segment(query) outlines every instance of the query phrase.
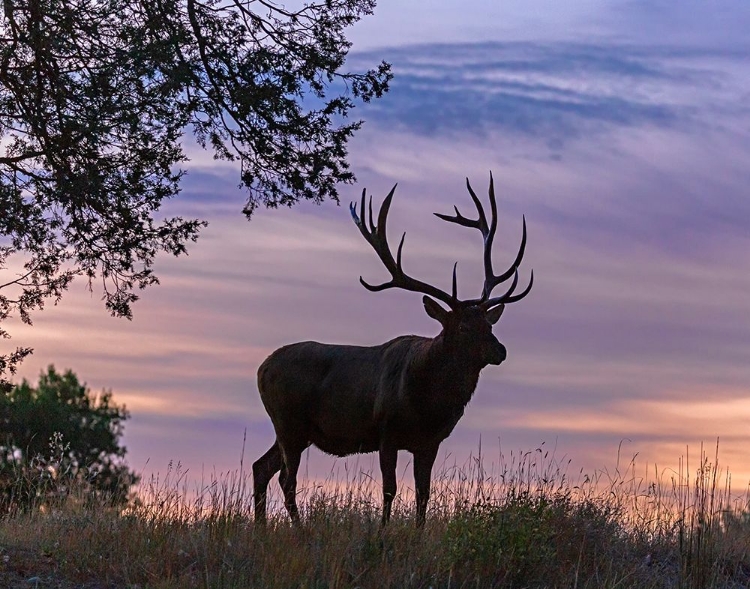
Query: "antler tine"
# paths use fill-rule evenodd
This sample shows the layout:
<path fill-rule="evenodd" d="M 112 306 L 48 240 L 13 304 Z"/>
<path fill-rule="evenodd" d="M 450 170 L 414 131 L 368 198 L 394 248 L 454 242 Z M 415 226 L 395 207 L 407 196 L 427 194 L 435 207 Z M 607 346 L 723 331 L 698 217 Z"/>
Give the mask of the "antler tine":
<path fill-rule="evenodd" d="M 434 213 L 434 215 L 446 221 L 458 224 L 467 227 L 479 229 L 484 237 L 487 231 L 486 217 L 480 200 L 478 199 L 471 186 L 468 178 L 466 178 L 467 188 L 478 211 L 478 219 L 470 219 L 465 217 L 459 212 L 458 208 L 454 204 L 455 216 L 452 216 L 439 213 Z"/>
<path fill-rule="evenodd" d="M 492 289 L 512 276 L 514 271 L 521 265 L 521 261 L 526 250 L 526 214 L 523 217 L 523 231 L 521 237 L 521 245 L 518 249 L 518 253 L 516 254 L 516 258 L 507 270 L 498 276 L 495 276 L 492 269 L 491 249 L 485 246 L 485 260 L 484 258 L 485 276 L 484 291 L 481 298 L 489 298 Z"/>
<path fill-rule="evenodd" d="M 478 220 L 474 220 L 463 217 L 456 206 L 453 207 L 457 215 L 451 216 L 439 213 L 432 213 L 436 216 L 446 221 L 455 223 L 464 226 L 472 228 L 479 228 L 479 224 Z"/>
<path fill-rule="evenodd" d="M 492 248 L 497 227 L 497 208 L 494 187 L 494 182 L 492 172 L 490 172 L 489 195 L 491 215 L 490 227 L 483 233 L 484 241 L 484 257 L 485 279 L 482 295 L 482 299 L 488 299 L 492 289 L 504 279 L 494 275 L 492 264 Z M 476 196 L 472 193 L 472 198 L 481 206 Z"/>
<path fill-rule="evenodd" d="M 375 227 L 373 219 L 372 200 L 372 196 L 371 194 L 369 201 L 368 207 L 369 215 L 369 224 L 370 230 L 371 232 L 375 230 Z M 363 205 L 362 212 L 364 218 L 364 207 Z"/>
<path fill-rule="evenodd" d="M 479 199 L 473 189 L 467 176 L 466 181 L 467 189 L 474 203 L 477 210 L 478 214 L 477 228 L 481 231 L 483 236 L 486 237 L 488 229 L 485 212 L 480 200 Z"/>
<path fill-rule="evenodd" d="M 452 279 L 452 298 L 456 300 L 458 300 L 457 293 L 457 274 L 456 274 L 458 262 L 455 262 L 454 265 Z"/>
<path fill-rule="evenodd" d="M 350 212 L 355 223 L 364 237 L 374 250 L 391 275 L 391 280 L 377 285 L 368 284 L 360 275 L 360 282 L 368 290 L 376 292 L 391 288 L 400 288 L 429 295 L 445 303 L 452 308 L 457 308 L 455 266 L 453 278 L 453 296 L 433 286 L 413 278 L 404 273 L 402 267 L 402 253 L 405 237 L 405 231 L 402 236 L 397 251 L 397 256 L 395 260 L 388 244 L 386 231 L 387 225 L 387 217 L 396 186 L 395 184 L 382 203 L 378 215 L 377 226 L 372 223 L 372 200 L 369 207 L 370 225 L 369 231 L 363 221 L 365 214 L 365 191 L 363 191 L 359 214 L 358 216 L 355 204 L 350 202 Z"/>
<path fill-rule="evenodd" d="M 527 231 L 526 229 L 525 214 L 522 219 L 522 238 L 518 253 L 513 263 L 505 272 L 498 276 L 493 275 L 491 281 L 486 282 L 486 286 L 489 285 L 489 289 L 487 292 L 487 297 L 494 287 L 503 282 L 512 276 L 514 272 L 520 265 L 524 255 L 527 239 Z"/>
<path fill-rule="evenodd" d="M 523 299 L 530 291 L 533 285 L 534 280 L 533 269 L 531 272 L 529 284 L 527 286 L 522 292 L 514 295 L 512 294 L 518 282 L 518 274 L 517 269 L 515 269 L 513 283 L 506 293 L 498 297 L 494 297 L 482 303 L 482 308 L 487 309 L 497 306 L 499 304 L 509 304 Z"/>
<path fill-rule="evenodd" d="M 398 184 L 395 184 L 382 203 L 378 214 L 377 227 L 373 229 L 377 231 L 378 236 L 382 238 L 383 242 L 387 245 L 386 233 L 387 217 L 395 190 Z"/>

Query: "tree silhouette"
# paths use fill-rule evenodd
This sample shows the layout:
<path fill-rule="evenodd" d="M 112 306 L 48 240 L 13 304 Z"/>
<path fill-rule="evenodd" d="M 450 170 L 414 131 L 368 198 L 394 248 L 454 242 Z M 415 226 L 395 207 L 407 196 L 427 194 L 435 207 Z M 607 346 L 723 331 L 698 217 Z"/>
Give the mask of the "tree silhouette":
<path fill-rule="evenodd" d="M 24 322 L 50 298 L 58 299 L 76 274 L 101 281 L 105 303 L 112 315 L 130 317 L 137 290 L 159 282 L 151 267 L 158 251 L 181 255 L 205 223 L 177 216 L 156 221 L 155 216 L 164 201 L 178 194 L 186 157 L 182 140 L 191 132 L 201 147 L 211 150 L 216 158 L 239 162 L 240 183 L 249 192 L 243 212 L 248 218 L 259 205 L 274 207 L 304 200 L 338 199 L 337 183 L 354 181 L 347 162 L 347 141 L 362 123 L 346 119 L 358 99 L 366 102 L 385 93 L 392 74 L 386 62 L 366 72 L 342 72 L 350 44 L 343 31 L 375 8 L 375 0 L 327 0 L 308 3 L 293 11 L 266 0 L 4 0 L 0 29 L 0 267 L 14 278 L 0 281 L 0 322 L 16 313 Z M 29 350 L 19 349 L 0 358 L 0 376 L 11 369 Z"/>

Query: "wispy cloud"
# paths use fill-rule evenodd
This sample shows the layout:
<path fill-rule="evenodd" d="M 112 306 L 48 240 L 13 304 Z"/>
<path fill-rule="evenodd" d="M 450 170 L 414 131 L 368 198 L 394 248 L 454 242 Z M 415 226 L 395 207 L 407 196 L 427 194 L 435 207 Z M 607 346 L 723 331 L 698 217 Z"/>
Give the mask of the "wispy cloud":
<path fill-rule="evenodd" d="M 486 43 L 477 44 L 423 45 L 362 54 L 358 57 L 365 63 L 383 55 L 393 62 L 396 76 L 390 96 L 365 109 L 365 117 L 374 124 L 392 125 L 437 139 L 443 136 L 470 133 L 485 135 L 495 130 L 543 139 L 552 151 L 559 151 L 566 140 L 610 131 L 623 126 L 650 126 L 696 130 L 716 123 L 711 119 L 719 110 L 728 115 L 746 116 L 750 107 L 737 101 L 750 87 L 745 80 L 733 78 L 724 69 L 743 62 L 745 55 L 741 51 L 634 45 L 524 42 Z"/>

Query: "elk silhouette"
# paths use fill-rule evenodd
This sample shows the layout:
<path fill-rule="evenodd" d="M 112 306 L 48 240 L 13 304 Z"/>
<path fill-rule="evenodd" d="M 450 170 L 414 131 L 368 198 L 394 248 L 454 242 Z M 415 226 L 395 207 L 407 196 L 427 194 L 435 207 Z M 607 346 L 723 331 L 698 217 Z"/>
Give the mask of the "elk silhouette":
<path fill-rule="evenodd" d="M 405 274 L 401 260 L 405 234 L 401 238 L 395 260 L 386 239 L 387 217 L 396 185 L 381 204 L 376 226 L 373 222 L 372 197 L 366 210 L 366 191 L 362 192 L 359 214 L 354 203 L 350 204 L 352 219 L 391 275 L 391 280 L 374 286 L 359 278 L 363 286 L 371 291 L 399 288 L 424 294 L 423 302 L 426 313 L 441 324 L 442 330 L 434 339 L 408 334 L 374 347 L 334 345 L 308 341 L 284 346 L 273 352 L 258 369 L 258 387 L 262 402 L 273 423 L 277 439 L 268 451 L 253 464 L 255 518 L 259 523 L 266 520 L 266 496 L 268 483 L 277 471 L 287 511 L 294 522 L 300 520 L 296 499 L 297 474 L 302 452 L 312 444 L 332 455 L 341 456 L 378 451 L 383 483 L 382 524 L 388 522 L 397 488 L 396 477 L 397 451 L 406 450 L 413 454 L 417 525 L 423 525 L 430 491 L 431 470 L 441 442 L 451 434 L 475 390 L 480 372 L 487 364 L 498 365 L 506 359 L 506 349 L 492 333 L 492 326 L 498 321 L 506 305 L 526 297 L 533 285 L 533 271 L 527 288 L 517 295 L 518 271 L 526 247 L 526 224 L 523 218 L 523 235 L 516 259 L 508 270 L 496 276 L 492 264 L 492 247 L 497 225 L 497 210 L 493 180 L 490 173 L 489 196 L 491 213 L 489 224 L 483 207 L 467 179 L 466 186 L 479 214 L 477 219 L 463 217 L 456 206 L 454 216 L 434 213 L 443 220 L 480 231 L 484 240 L 484 285 L 480 299 L 458 300 L 456 268 L 454 264 L 451 294 Z M 512 280 L 505 293 L 491 298 L 492 289 L 506 280 Z"/>

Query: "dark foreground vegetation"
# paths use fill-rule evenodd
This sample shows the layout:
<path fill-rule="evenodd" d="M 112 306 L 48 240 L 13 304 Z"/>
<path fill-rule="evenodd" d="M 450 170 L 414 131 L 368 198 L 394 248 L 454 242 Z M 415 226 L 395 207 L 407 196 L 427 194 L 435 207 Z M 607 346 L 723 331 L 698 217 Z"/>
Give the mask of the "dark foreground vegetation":
<path fill-rule="evenodd" d="M 747 496 L 733 499 L 712 458 L 659 475 L 653 482 L 635 476 L 633 462 L 626 470 L 569 480 L 565 465 L 540 450 L 513 456 L 495 472 L 485 471 L 479 458 L 460 468 L 444 466 L 436 473 L 435 493 L 424 529 L 415 528 L 406 478 L 389 526 L 380 529 L 379 484 L 367 473 L 346 468 L 344 479 L 305 484 L 300 496 L 303 517 L 300 527 L 290 525 L 278 502 L 266 527 L 255 525 L 249 511 L 251 482 L 241 469 L 193 488 L 179 466 L 168 471 L 165 477 L 142 484 L 138 496 L 125 508 L 108 502 L 103 496 L 79 493 L 75 487 L 53 494 L 32 508 L 13 510 L 0 519 L 0 587 L 117 588 L 318 588 L 601 587 L 674 588 L 747 587 L 750 583 L 750 520 L 747 516 Z"/>

